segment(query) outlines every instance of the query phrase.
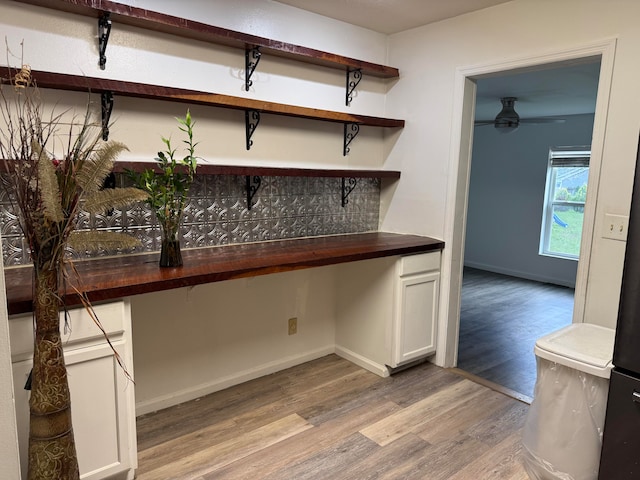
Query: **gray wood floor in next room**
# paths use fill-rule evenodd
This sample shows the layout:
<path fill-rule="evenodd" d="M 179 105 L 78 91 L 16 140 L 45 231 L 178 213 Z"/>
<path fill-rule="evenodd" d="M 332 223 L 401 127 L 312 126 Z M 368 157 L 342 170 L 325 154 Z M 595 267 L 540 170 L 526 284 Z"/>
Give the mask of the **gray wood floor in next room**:
<path fill-rule="evenodd" d="M 571 323 L 572 319 L 574 289 L 528 280 L 465 267 L 463 279 L 458 362 L 458 368 L 477 376 L 503 386 L 532 398 L 536 376 L 536 364 L 533 349 L 538 338 Z"/>

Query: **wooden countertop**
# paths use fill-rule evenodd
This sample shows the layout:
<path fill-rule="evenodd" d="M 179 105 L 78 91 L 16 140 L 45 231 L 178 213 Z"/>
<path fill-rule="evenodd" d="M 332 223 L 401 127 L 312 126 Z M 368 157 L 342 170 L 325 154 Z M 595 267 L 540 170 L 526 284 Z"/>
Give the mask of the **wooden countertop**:
<path fill-rule="evenodd" d="M 158 268 L 159 253 L 150 254 L 128 255 L 75 262 L 84 289 L 92 301 L 107 300 L 145 293 L 233 279 L 389 256 L 412 254 L 440 250 L 444 247 L 444 242 L 427 237 L 379 232 L 370 233 L 330 236 L 284 240 L 186 250 L 182 251 L 184 266 L 177 268 Z M 10 267 L 5 270 L 8 310 L 9 315 L 32 311 L 32 267 Z M 79 304 L 78 298 L 68 289 L 64 299 L 69 306 Z"/>

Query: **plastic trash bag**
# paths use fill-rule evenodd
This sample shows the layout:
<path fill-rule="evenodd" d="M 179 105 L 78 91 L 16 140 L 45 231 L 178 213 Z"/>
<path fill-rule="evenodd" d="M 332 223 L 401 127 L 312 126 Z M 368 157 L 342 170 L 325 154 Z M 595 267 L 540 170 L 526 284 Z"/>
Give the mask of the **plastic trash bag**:
<path fill-rule="evenodd" d="M 528 413 L 523 430 L 523 466 L 532 480 L 597 480 L 608 391 L 608 379 L 591 375 L 536 356 L 537 366 L 537 377 L 533 400 Z"/>

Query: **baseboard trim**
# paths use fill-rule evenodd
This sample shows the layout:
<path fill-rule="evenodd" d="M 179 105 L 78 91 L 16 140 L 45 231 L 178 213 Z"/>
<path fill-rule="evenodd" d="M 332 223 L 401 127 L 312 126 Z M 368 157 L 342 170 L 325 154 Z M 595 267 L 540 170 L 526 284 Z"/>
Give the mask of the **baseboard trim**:
<path fill-rule="evenodd" d="M 388 377 L 390 374 L 389 370 L 386 365 L 376 363 L 367 358 L 352 351 L 346 348 L 336 345 L 335 348 L 335 354 L 365 369 L 382 377 Z"/>
<path fill-rule="evenodd" d="M 136 416 L 147 414 L 201 397 L 251 380 L 320 358 L 335 352 L 334 345 L 329 345 L 303 354 L 282 358 L 257 367 L 241 371 L 213 381 L 202 384 L 144 401 L 136 403 Z"/>
<path fill-rule="evenodd" d="M 471 261 L 465 261 L 464 266 L 496 273 L 535 281 L 543 283 L 549 283 L 571 288 L 575 288 L 575 281 L 573 282 L 563 279 L 556 278 L 519 271 L 486 264 L 479 263 Z"/>

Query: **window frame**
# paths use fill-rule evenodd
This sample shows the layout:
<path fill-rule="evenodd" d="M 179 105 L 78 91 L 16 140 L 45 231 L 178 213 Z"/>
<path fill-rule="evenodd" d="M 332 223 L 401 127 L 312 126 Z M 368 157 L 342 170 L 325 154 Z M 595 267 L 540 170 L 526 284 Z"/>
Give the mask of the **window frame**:
<path fill-rule="evenodd" d="M 553 222 L 554 206 L 582 206 L 584 212 L 584 207 L 586 202 L 554 200 L 556 189 L 556 181 L 557 169 L 562 167 L 589 168 L 591 152 L 591 147 L 588 145 L 584 146 L 558 147 L 551 147 L 549 150 L 542 217 L 542 221 L 539 245 L 539 255 L 579 261 L 579 254 L 577 255 L 562 252 L 552 251 L 549 247 L 551 239 L 551 234 Z"/>

